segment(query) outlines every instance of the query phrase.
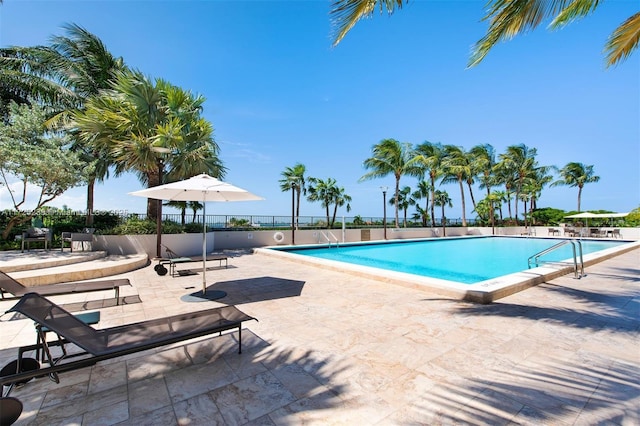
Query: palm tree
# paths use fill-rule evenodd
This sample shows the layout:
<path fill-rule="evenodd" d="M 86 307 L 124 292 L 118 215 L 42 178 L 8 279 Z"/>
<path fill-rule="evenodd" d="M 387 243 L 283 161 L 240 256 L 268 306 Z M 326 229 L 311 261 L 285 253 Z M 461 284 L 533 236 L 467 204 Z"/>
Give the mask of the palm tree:
<path fill-rule="evenodd" d="M 446 236 L 446 225 L 445 206 L 453 207 L 452 201 L 447 192 L 438 190 L 435 193 L 435 197 L 434 202 L 436 206 L 440 206 L 442 209 L 441 223 L 443 232 L 443 236 Z"/>
<path fill-rule="evenodd" d="M 481 62 L 493 46 L 502 41 L 508 40 L 520 33 L 525 33 L 534 29 L 547 18 L 553 18 L 549 25 L 549 29 L 558 29 L 577 19 L 585 17 L 594 11 L 599 4 L 599 0 L 586 0 L 582 1 L 566 0 L 551 2 L 542 0 L 514 1 L 492 0 L 487 5 L 488 12 L 482 20 L 489 21 L 490 25 L 485 36 L 476 43 L 469 65 L 474 66 Z M 640 36 L 640 13 L 636 13 L 616 28 L 609 38 L 605 46 L 606 58 L 606 66 L 610 67 L 627 58 L 637 47 Z"/>
<path fill-rule="evenodd" d="M 490 193 L 491 199 L 495 202 L 495 206 L 497 206 L 499 210 L 499 215 L 501 224 L 504 220 L 503 216 L 502 205 L 508 200 L 506 191 L 492 191 L 491 195 Z"/>
<path fill-rule="evenodd" d="M 397 205 L 399 209 L 403 210 L 403 225 L 406 229 L 407 223 L 407 211 L 409 206 L 417 204 L 416 203 L 415 199 L 412 198 L 411 193 L 411 189 L 409 186 L 405 186 L 399 191 L 397 200 L 394 198 L 388 201 L 390 205 Z"/>
<path fill-rule="evenodd" d="M 491 187 L 495 179 L 493 174 L 496 163 L 496 157 L 495 150 L 491 144 L 480 144 L 471 148 L 468 153 L 474 174 L 478 174 L 480 181 L 480 188 L 485 188 L 488 196 L 491 194 Z M 489 203 L 489 217 L 493 218 L 493 203 Z"/>
<path fill-rule="evenodd" d="M 547 18 L 554 17 L 549 28 L 554 29 L 562 27 L 572 21 L 586 16 L 595 10 L 599 4 L 600 0 L 586 0 L 582 1 L 566 0 L 553 1 L 539 0 L 522 0 L 518 1 L 490 0 L 486 6 L 488 11 L 483 20 L 489 21 L 490 25 L 486 35 L 477 43 L 469 63 L 469 67 L 477 65 L 497 42 L 508 40 L 519 34 L 534 29 Z M 332 9 L 330 13 L 335 35 L 333 45 L 336 46 L 359 20 L 371 16 L 378 5 L 381 12 L 385 10 L 390 16 L 396 9 L 400 9 L 410 0 L 334 0 Z M 616 28 L 610 36 L 605 48 L 607 55 L 607 68 L 625 59 L 637 48 L 640 31 L 640 13 L 636 13 Z"/>
<path fill-rule="evenodd" d="M 84 110 L 73 113 L 73 124 L 83 142 L 89 144 L 99 152 L 107 153 L 115 166 L 116 175 L 130 171 L 135 172 L 143 184 L 149 187 L 190 177 L 204 172 L 215 177 L 223 177 L 226 170 L 218 155 L 219 148 L 212 136 L 213 128 L 209 122 L 200 116 L 204 99 L 160 79 L 152 82 L 139 72 L 131 70 L 118 74 L 112 90 L 102 92 L 100 96 L 90 98 Z M 161 205 L 150 198 L 147 204 L 147 216 L 153 219 L 159 217 Z"/>
<path fill-rule="evenodd" d="M 467 180 L 472 174 L 470 162 L 468 157 L 461 147 L 450 145 L 444 145 L 445 157 L 443 162 L 444 174 L 441 183 L 450 183 L 457 182 L 459 185 L 461 195 L 462 221 L 462 226 L 467 227 L 466 216 L 466 206 L 463 182 Z"/>
<path fill-rule="evenodd" d="M 14 92 L 44 102 L 52 107 L 50 125 L 58 124 L 64 121 L 73 110 L 82 110 L 89 97 L 98 95 L 101 91 L 109 88 L 117 73 L 125 69 L 123 59 L 114 57 L 98 37 L 77 24 L 68 24 L 63 27 L 68 36 L 55 36 L 51 38 L 50 46 L 2 49 L 0 53 L 0 70 L 1 81 L 7 82 L 15 87 Z M 87 214 L 86 223 L 89 227 L 93 222 L 94 188 L 96 182 L 102 181 L 109 175 L 110 157 L 75 138 L 71 149 L 80 153 L 88 171 L 87 194 Z M 75 133 L 71 130 L 70 135 L 74 137 Z"/>
<path fill-rule="evenodd" d="M 345 193 L 344 187 L 337 187 L 333 195 L 334 210 L 333 213 L 330 227 L 333 227 L 335 223 L 338 207 L 346 206 L 346 211 L 350 213 L 351 209 L 350 202 L 352 201 L 352 197 Z"/>
<path fill-rule="evenodd" d="M 394 139 L 385 139 L 372 147 L 373 156 L 365 160 L 363 164 L 365 168 L 371 170 L 359 179 L 361 181 L 384 177 L 392 173 L 395 178 L 395 184 L 394 199 L 398 200 L 400 189 L 400 180 L 403 175 L 419 177 L 423 174 L 415 151 L 409 143 L 401 143 Z M 399 208 L 397 202 L 395 205 L 395 227 L 399 228 Z"/>
<path fill-rule="evenodd" d="M 431 226 L 434 227 L 435 213 L 435 206 L 434 202 L 435 198 L 435 182 L 443 174 L 443 163 L 445 156 L 444 147 L 439 143 L 432 143 L 426 140 L 425 142 L 417 146 L 416 149 L 420 165 L 427 171 L 430 180 L 431 200 Z"/>
<path fill-rule="evenodd" d="M 528 217 L 527 205 L 531 198 L 531 195 L 529 191 L 525 190 L 521 192 L 520 192 L 518 196 L 518 200 L 522 201 L 523 205 L 523 216 L 525 228 L 528 226 Z M 526 188 L 526 184 L 525 183 L 524 188 Z M 517 204 L 517 199 L 516 202 Z"/>
<path fill-rule="evenodd" d="M 310 177 L 308 180 L 309 183 L 308 188 L 308 200 L 314 202 L 320 202 L 322 206 L 326 209 L 327 229 L 331 228 L 334 223 L 338 207 L 347 204 L 347 212 L 351 209 L 350 205 L 351 197 L 344 193 L 344 188 L 338 187 L 335 179 L 331 178 L 324 180 L 318 178 Z M 333 220 L 330 219 L 330 206 L 335 204 L 333 215 Z"/>
<path fill-rule="evenodd" d="M 577 162 L 570 162 L 562 168 L 559 172 L 561 179 L 553 182 L 551 186 L 557 186 L 564 185 L 574 187 L 578 187 L 578 197 L 577 204 L 578 212 L 581 212 L 581 196 L 584 185 L 588 183 L 594 183 L 599 181 L 601 177 L 594 175 L 593 165 L 587 165 Z"/>
<path fill-rule="evenodd" d="M 301 194 L 306 195 L 307 189 L 305 185 L 305 176 L 306 168 L 302 163 L 298 163 L 291 167 L 287 167 L 280 175 L 284 177 L 279 180 L 280 185 L 280 189 L 284 192 L 291 190 L 295 195 L 295 206 L 291 206 L 295 211 L 295 226 L 298 230 L 299 223 Z"/>
<path fill-rule="evenodd" d="M 204 204 L 196 201 L 189 201 L 186 206 L 192 210 L 192 222 L 196 223 L 196 218 L 197 212 L 198 210 L 202 210 L 204 208 Z"/>
<path fill-rule="evenodd" d="M 505 182 L 507 182 L 515 184 L 515 219 L 517 225 L 518 217 L 518 205 L 517 200 L 519 200 L 523 185 L 526 179 L 534 176 L 537 165 L 535 158 L 537 151 L 535 148 L 529 148 L 524 144 L 508 146 L 506 152 L 499 155 L 502 167 L 510 176 L 507 177 Z"/>
<path fill-rule="evenodd" d="M 429 210 L 429 196 L 432 188 L 430 183 L 425 180 L 420 180 L 418 183 L 418 189 L 413 192 L 412 198 L 416 200 L 425 199 L 425 205 L 424 209 L 416 205 L 417 209 L 420 214 L 420 218 L 422 222 L 422 226 L 425 227 L 427 226 L 427 220 L 429 216 L 428 212 Z"/>
<path fill-rule="evenodd" d="M 166 206 L 176 208 L 180 210 L 181 210 L 181 225 L 184 227 L 186 223 L 186 216 L 187 202 L 185 201 L 169 201 L 163 204 Z"/>
<path fill-rule="evenodd" d="M 36 54 L 46 47 L 21 47 L 15 46 L 0 49 L 0 105 L 2 118 L 6 119 L 8 115 L 10 102 L 12 101 L 19 105 L 35 103 L 53 108 L 56 112 L 70 105 L 76 105 L 76 94 L 60 82 L 51 78 L 49 64 L 38 60 Z"/>
<path fill-rule="evenodd" d="M 542 195 L 542 191 L 546 185 L 550 184 L 553 180 L 553 177 L 550 173 L 551 170 L 556 169 L 552 166 L 541 166 L 534 169 L 534 174 L 530 180 L 527 185 L 527 189 L 531 195 L 531 204 L 530 211 L 532 212 L 537 209 L 537 202 Z"/>
<path fill-rule="evenodd" d="M 199 202 L 193 201 L 168 201 L 163 205 L 175 208 L 181 210 L 181 225 L 185 227 L 186 221 L 186 211 L 188 208 L 192 210 L 192 222 L 195 222 L 196 218 L 197 211 L 203 209 L 203 204 Z"/>
<path fill-rule="evenodd" d="M 499 161 L 494 168 L 494 176 L 495 180 L 494 184 L 499 185 L 503 185 L 505 189 L 504 193 L 503 202 L 507 202 L 508 212 L 508 217 L 513 218 L 511 206 L 512 194 L 515 187 L 515 173 L 513 169 L 513 165 L 508 162 L 503 161 Z M 503 219 L 502 214 L 501 216 L 501 222 Z"/>

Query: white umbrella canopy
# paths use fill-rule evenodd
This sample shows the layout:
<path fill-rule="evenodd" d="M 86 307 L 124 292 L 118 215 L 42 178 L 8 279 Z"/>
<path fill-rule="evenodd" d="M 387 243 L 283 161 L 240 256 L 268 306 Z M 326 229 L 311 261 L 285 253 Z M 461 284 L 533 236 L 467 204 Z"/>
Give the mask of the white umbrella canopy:
<path fill-rule="evenodd" d="M 588 219 L 591 218 L 595 218 L 599 217 L 598 214 L 589 212 L 582 212 L 576 214 L 565 216 L 565 218 L 582 219 L 586 219 L 586 226 L 588 229 Z"/>
<path fill-rule="evenodd" d="M 240 201 L 263 200 L 263 198 L 255 195 L 245 190 L 228 183 L 219 180 L 206 174 L 201 174 L 185 180 L 166 184 L 142 190 L 131 192 L 130 195 L 138 196 L 155 199 L 175 201 L 204 201 L 221 202 Z"/>
<path fill-rule="evenodd" d="M 206 202 L 223 202 L 252 201 L 263 200 L 263 198 L 253 194 L 243 189 L 217 179 L 206 174 L 201 174 L 191 178 L 129 193 L 131 195 L 154 199 L 174 201 L 198 201 L 203 202 L 203 289 L 203 294 L 206 293 L 206 220 Z"/>
<path fill-rule="evenodd" d="M 564 217 L 566 218 L 584 218 L 586 219 L 591 218 L 595 218 L 599 217 L 598 214 L 589 212 L 583 212 L 575 214 L 566 216 Z"/>
<path fill-rule="evenodd" d="M 600 213 L 583 212 L 575 214 L 566 216 L 564 218 L 571 218 L 578 219 L 582 218 L 586 219 L 588 227 L 588 219 L 592 218 L 618 218 L 625 217 L 630 213 Z"/>
<path fill-rule="evenodd" d="M 567 218 L 616 218 L 625 217 L 630 213 L 597 213 L 585 212 L 581 212 L 581 213 L 565 216 Z"/>

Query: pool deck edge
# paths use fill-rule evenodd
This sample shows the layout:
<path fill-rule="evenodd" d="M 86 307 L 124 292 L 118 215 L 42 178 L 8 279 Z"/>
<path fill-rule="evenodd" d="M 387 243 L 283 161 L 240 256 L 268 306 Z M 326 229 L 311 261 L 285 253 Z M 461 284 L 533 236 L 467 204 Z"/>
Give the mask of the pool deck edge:
<path fill-rule="evenodd" d="M 567 261 L 550 263 L 538 267 L 497 278 L 469 285 L 450 281 L 379 269 L 365 266 L 348 264 L 331 260 L 309 257 L 265 247 L 254 249 L 254 253 L 273 257 L 341 272 L 415 289 L 434 292 L 438 294 L 460 300 L 483 304 L 488 304 L 500 299 L 562 276 L 574 273 L 574 265 Z M 629 241 L 629 243 L 585 255 L 583 259 L 584 268 L 633 250 L 640 248 L 640 241 Z"/>

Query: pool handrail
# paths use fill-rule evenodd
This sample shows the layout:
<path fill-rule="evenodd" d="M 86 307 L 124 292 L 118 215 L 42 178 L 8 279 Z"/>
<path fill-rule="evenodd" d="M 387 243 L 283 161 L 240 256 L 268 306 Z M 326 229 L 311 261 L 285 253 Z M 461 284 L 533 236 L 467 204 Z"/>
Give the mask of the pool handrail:
<path fill-rule="evenodd" d="M 539 266 L 539 258 L 544 255 L 559 248 L 560 247 L 570 243 L 572 244 L 574 267 L 575 278 L 578 279 L 585 275 L 584 272 L 584 268 L 583 253 L 581 241 L 577 240 L 565 240 L 556 244 L 529 257 L 528 262 L 528 267 L 531 268 L 532 259 L 534 260 L 535 266 Z M 576 242 L 579 248 L 580 262 L 580 272 L 578 272 L 578 262 L 576 252 Z"/>
<path fill-rule="evenodd" d="M 324 237 L 327 241 L 329 248 L 331 248 L 331 244 L 332 242 L 329 236 L 333 237 L 334 241 L 335 239 L 336 247 L 340 246 L 339 245 L 339 240 L 331 231 L 327 231 L 327 233 L 324 232 L 326 231 L 320 231 L 318 237 L 318 243 L 320 243 L 321 237 Z"/>

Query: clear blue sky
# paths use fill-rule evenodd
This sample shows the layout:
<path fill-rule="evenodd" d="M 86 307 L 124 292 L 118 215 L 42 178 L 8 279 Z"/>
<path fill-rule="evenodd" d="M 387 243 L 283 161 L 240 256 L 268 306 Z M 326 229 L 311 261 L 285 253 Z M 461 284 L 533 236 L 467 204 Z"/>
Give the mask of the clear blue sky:
<path fill-rule="evenodd" d="M 5 1 L 0 7 L 0 46 L 46 44 L 52 35 L 62 35 L 64 23 L 77 23 L 98 36 L 112 53 L 152 78 L 159 77 L 206 97 L 204 116 L 213 123 L 222 158 L 229 171 L 225 180 L 263 197 L 266 201 L 210 205 L 207 211 L 212 214 L 289 215 L 291 210 L 291 194 L 280 192 L 278 182 L 284 169 L 298 162 L 306 164 L 308 176 L 335 179 L 353 199 L 351 213 L 340 210 L 339 215 L 382 216 L 382 186 L 394 187 L 393 177 L 358 183 L 365 172 L 361 163 L 371 155 L 371 147 L 386 137 L 417 144 L 426 140 L 470 148 L 478 143 L 491 143 L 501 153 L 507 146 L 522 143 L 537 150 L 539 164 L 563 166 L 572 160 L 594 166 L 600 182 L 584 186 L 581 210 L 600 209 L 626 212 L 640 205 L 640 56 L 637 52 L 619 66 L 605 70 L 603 48 L 610 31 L 638 10 L 638 1 L 604 1 L 593 15 L 552 33 L 543 27 L 495 47 L 478 67 L 465 69 L 471 47 L 485 33 L 487 24 L 480 21 L 485 1 L 414 1 L 390 17 L 378 14 L 359 23 L 337 48 L 331 48 L 330 1 Z M 145 212 L 145 200 L 126 194 L 142 187 L 133 174 L 96 186 L 96 209 Z M 577 208 L 577 187 L 546 188 L 538 206 L 571 210 Z M 70 190 L 52 204 L 82 210 L 85 206 L 85 187 Z M 460 199 L 458 185 L 445 185 L 455 204 L 447 213 L 448 218 L 460 218 Z M 303 203 L 301 215 L 324 215 L 320 203 Z M 1 208 L 10 208 L 5 192 L 0 197 Z M 415 187 L 414 178 L 404 178 L 400 184 Z"/>

